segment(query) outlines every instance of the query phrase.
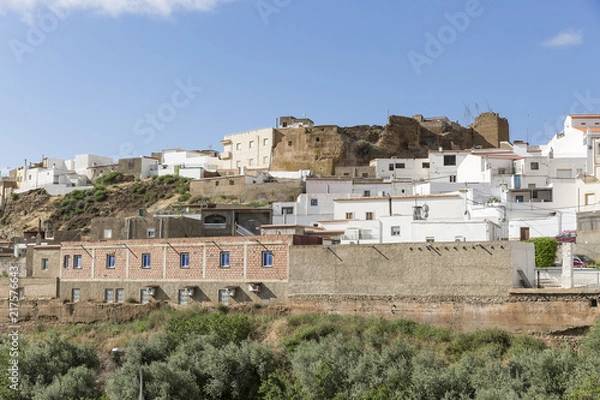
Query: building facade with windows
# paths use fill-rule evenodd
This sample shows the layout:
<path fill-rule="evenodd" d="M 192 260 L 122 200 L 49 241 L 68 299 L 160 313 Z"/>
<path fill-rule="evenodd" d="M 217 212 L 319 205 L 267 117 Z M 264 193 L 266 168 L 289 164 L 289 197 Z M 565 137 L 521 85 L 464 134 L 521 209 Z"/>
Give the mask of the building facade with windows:
<path fill-rule="evenodd" d="M 60 263 L 51 267 L 57 270 L 60 283 L 61 296 L 73 301 L 136 302 L 148 302 L 151 298 L 158 301 L 165 300 L 181 304 L 188 304 L 193 301 L 232 304 L 252 301 L 262 303 L 281 303 L 286 301 L 289 257 L 289 247 L 295 244 L 315 244 L 314 238 L 305 239 L 297 235 L 268 235 L 270 236 L 186 239 L 178 238 L 159 240 L 116 240 L 85 242 L 65 242 L 60 249 L 60 257 L 53 258 L 53 264 Z"/>
<path fill-rule="evenodd" d="M 238 174 L 243 174 L 246 169 L 268 170 L 270 166 L 271 162 L 272 149 L 274 141 L 274 134 L 275 130 L 272 128 L 266 128 L 226 136 L 220 142 L 224 149 L 221 155 L 220 168 L 233 171 Z"/>

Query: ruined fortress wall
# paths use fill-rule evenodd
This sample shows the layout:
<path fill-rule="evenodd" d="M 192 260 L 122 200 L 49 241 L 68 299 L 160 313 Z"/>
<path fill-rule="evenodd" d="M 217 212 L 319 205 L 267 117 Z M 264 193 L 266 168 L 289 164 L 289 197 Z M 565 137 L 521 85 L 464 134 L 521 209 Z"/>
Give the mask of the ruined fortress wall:
<path fill-rule="evenodd" d="M 491 144 L 496 147 L 500 147 L 500 142 L 505 141 L 509 142 L 509 127 L 508 120 L 499 116 L 499 114 L 491 112 L 485 112 L 476 117 L 472 128 Z"/>
<path fill-rule="evenodd" d="M 277 171 L 296 171 L 302 169 L 310 169 L 316 174 L 333 175 L 335 166 L 345 155 L 348 146 L 347 139 L 339 133 L 338 126 L 319 126 L 315 127 L 289 128 L 275 130 L 271 169 Z"/>

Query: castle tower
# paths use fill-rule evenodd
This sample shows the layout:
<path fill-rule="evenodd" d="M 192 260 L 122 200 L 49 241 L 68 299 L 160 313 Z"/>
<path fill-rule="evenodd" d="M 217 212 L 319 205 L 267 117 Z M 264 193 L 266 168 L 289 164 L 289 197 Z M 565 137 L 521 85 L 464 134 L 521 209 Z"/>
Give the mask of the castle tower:
<path fill-rule="evenodd" d="M 498 113 L 490 112 L 484 112 L 475 118 L 475 120 L 472 125 L 474 130 L 482 136 L 491 144 L 495 147 L 500 147 L 500 142 L 504 141 L 509 142 L 509 126 L 507 118 L 500 117 Z"/>

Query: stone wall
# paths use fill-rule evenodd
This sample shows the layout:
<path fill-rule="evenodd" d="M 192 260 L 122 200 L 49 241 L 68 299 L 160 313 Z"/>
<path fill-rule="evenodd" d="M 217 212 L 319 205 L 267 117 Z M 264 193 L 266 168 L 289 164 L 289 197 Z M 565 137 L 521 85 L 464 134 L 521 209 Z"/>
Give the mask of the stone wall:
<path fill-rule="evenodd" d="M 401 296 L 366 296 L 336 295 L 332 296 L 314 295 L 291 296 L 288 305 L 292 313 L 332 313 L 393 318 L 404 318 L 419 322 L 460 331 L 472 331 L 477 329 L 498 328 L 514 333 L 556 333 L 588 328 L 594 325 L 600 314 L 598 303 L 600 299 L 600 290 L 576 290 L 518 289 L 510 292 L 508 296 L 494 297 L 452 297 L 434 296 L 423 298 Z"/>
<path fill-rule="evenodd" d="M 291 297 L 302 295 L 350 295 L 434 297 L 507 297 L 512 287 L 523 287 L 516 269 L 521 269 L 527 276 L 530 282 L 534 282 L 534 251 L 532 243 L 514 242 L 486 242 L 482 243 L 460 242 L 462 243 L 349 245 L 324 246 L 320 247 L 294 246 L 290 248 L 289 293 Z"/>
<path fill-rule="evenodd" d="M 473 129 L 488 142 L 495 147 L 499 147 L 501 141 L 509 142 L 509 127 L 508 120 L 499 116 L 499 114 L 492 112 L 484 112 L 476 117 L 473 123 Z"/>
<path fill-rule="evenodd" d="M 294 180 L 281 179 L 276 182 L 272 182 L 251 184 L 246 184 L 246 178 L 237 176 L 235 177 L 228 177 L 194 180 L 190 182 L 190 193 L 193 198 L 199 197 L 210 198 L 215 198 L 219 196 L 226 196 L 233 197 L 243 203 L 247 203 L 253 201 L 289 201 L 295 199 L 302 191 L 303 183 L 300 179 Z M 220 184 L 216 185 L 217 181 Z"/>

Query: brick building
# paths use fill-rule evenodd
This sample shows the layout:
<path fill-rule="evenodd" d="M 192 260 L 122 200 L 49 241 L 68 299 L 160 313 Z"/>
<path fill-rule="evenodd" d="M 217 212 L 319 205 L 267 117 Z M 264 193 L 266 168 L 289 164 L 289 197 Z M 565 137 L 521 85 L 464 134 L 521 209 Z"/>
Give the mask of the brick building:
<path fill-rule="evenodd" d="M 81 242 L 68 242 L 61 245 L 59 261 L 60 297 L 76 301 L 89 300 L 111 302 L 149 302 L 151 297 L 157 300 L 167 300 L 181 304 L 187 304 L 192 301 L 205 301 L 229 304 L 242 302 L 281 303 L 286 302 L 289 259 L 289 247 L 296 244 L 321 244 L 317 239 L 294 235 L 271 235 L 251 237 L 223 237 L 187 238 Z"/>

